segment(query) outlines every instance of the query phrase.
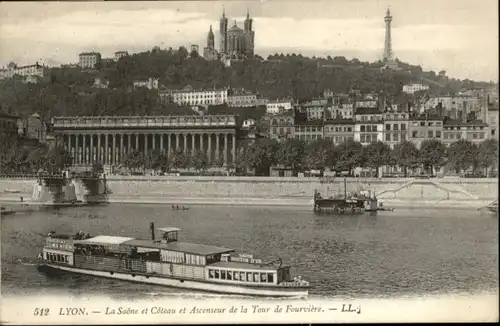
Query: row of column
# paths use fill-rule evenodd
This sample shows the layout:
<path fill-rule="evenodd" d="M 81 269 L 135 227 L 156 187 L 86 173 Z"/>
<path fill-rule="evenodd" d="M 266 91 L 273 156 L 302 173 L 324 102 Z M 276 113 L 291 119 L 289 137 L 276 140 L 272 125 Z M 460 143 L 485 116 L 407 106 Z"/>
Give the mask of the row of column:
<path fill-rule="evenodd" d="M 73 159 L 73 164 L 78 165 L 90 165 L 96 163 L 104 165 L 117 165 L 123 162 L 129 153 L 136 151 L 143 152 L 146 156 L 150 152 L 159 150 L 162 153 L 166 153 L 170 156 L 174 151 L 181 150 L 185 153 L 189 152 L 193 155 L 199 151 L 205 152 L 209 162 L 220 159 L 220 155 L 222 155 L 224 166 L 231 162 L 235 162 L 236 148 L 236 139 L 234 134 L 230 133 L 168 133 L 162 134 L 154 133 L 112 133 L 104 134 L 76 133 L 63 135 L 63 140 L 64 148 L 69 152 Z"/>

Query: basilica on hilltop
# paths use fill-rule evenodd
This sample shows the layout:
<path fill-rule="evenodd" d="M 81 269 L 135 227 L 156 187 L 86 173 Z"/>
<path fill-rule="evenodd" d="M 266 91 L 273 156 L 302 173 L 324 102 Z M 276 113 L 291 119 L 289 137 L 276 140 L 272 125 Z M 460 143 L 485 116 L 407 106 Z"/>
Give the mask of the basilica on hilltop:
<path fill-rule="evenodd" d="M 214 60 L 218 58 L 225 58 L 239 59 L 253 56 L 254 52 L 254 39 L 255 33 L 252 28 L 253 21 L 250 17 L 248 10 L 247 15 L 244 21 L 244 28 L 242 29 L 238 26 L 235 19 L 233 26 L 229 28 L 228 19 L 225 14 L 225 9 L 220 20 L 219 39 L 219 48 L 218 53 L 215 47 L 215 40 L 213 31 L 211 25 L 207 38 L 207 45 L 204 49 L 204 57 L 209 60 Z"/>

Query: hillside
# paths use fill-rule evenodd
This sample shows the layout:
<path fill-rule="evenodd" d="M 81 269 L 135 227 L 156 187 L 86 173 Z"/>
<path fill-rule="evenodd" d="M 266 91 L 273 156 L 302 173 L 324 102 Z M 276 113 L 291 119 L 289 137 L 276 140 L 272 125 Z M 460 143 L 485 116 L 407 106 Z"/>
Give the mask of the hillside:
<path fill-rule="evenodd" d="M 368 63 L 354 59 L 350 61 L 343 57 L 311 58 L 293 54 L 289 55 L 277 54 L 264 59 L 259 57 L 232 63 L 232 67 L 226 67 L 219 61 L 207 61 L 195 55 L 190 56 L 184 47 L 176 51 L 155 50 L 131 55 L 90 72 L 83 72 L 76 68 L 50 68 L 44 82 L 37 84 L 26 84 L 14 79 L 0 81 L 0 99 L 3 110 L 22 115 L 38 112 L 48 115 L 97 115 L 138 114 L 170 114 L 190 112 L 189 108 L 180 108 L 173 104 L 164 104 L 159 102 L 156 92 L 143 89 L 131 90 L 132 81 L 157 77 L 166 88 L 178 89 L 190 84 L 193 88 L 234 87 L 242 87 L 260 94 L 271 99 L 293 97 L 300 100 L 320 96 L 326 88 L 336 92 L 348 93 L 355 89 L 365 93 L 370 92 L 383 92 L 389 97 L 401 97 L 401 89 L 403 84 L 423 81 L 431 87 L 430 94 L 441 94 L 454 93 L 464 88 L 480 87 L 488 84 L 464 80 L 451 79 L 445 76 L 438 76 L 434 71 L 426 72 L 419 67 L 400 62 L 401 69 L 394 71 L 382 68 L 382 62 Z M 91 89 L 95 77 L 106 79 L 111 83 L 108 89 Z"/>

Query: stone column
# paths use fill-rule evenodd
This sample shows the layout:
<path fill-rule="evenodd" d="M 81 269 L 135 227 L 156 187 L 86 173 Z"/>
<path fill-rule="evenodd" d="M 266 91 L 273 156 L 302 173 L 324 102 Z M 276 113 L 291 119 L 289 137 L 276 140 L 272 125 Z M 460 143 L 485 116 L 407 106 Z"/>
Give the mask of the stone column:
<path fill-rule="evenodd" d="M 135 151 L 139 151 L 139 135 L 137 132 L 135 135 Z"/>
<path fill-rule="evenodd" d="M 85 165 L 89 164 L 88 163 L 87 155 L 86 140 L 87 135 L 85 134 L 82 135 L 83 139 L 83 158 L 82 163 Z"/>
<path fill-rule="evenodd" d="M 235 163 L 236 161 L 236 134 L 232 134 L 232 162 Z"/>
<path fill-rule="evenodd" d="M 228 161 L 228 135 L 226 132 L 224 135 L 224 165 L 227 165 Z"/>
<path fill-rule="evenodd" d="M 198 136 L 200 136 L 200 151 L 203 152 L 204 152 L 204 133 L 202 133 Z"/>
<path fill-rule="evenodd" d="M 154 132 L 152 135 L 152 150 L 153 154 L 156 148 L 156 135 Z"/>
<path fill-rule="evenodd" d="M 216 142 L 216 148 L 215 159 L 218 160 L 219 160 L 220 150 L 219 146 L 220 138 L 220 134 L 218 133 L 215 134 Z"/>
<path fill-rule="evenodd" d="M 124 148 L 124 140 L 123 142 L 124 137 L 124 133 L 121 133 L 120 136 L 120 142 L 119 159 L 119 163 L 121 163 L 123 162 L 124 154 L 123 156 Z"/>
<path fill-rule="evenodd" d="M 112 158 L 111 163 L 112 165 L 116 165 L 116 158 L 117 154 L 116 147 L 116 134 L 113 134 L 112 137 Z"/>
<path fill-rule="evenodd" d="M 97 162 L 98 164 L 102 164 L 101 155 L 102 150 L 101 145 L 101 140 L 102 134 L 99 133 L 97 136 L 98 136 L 98 147 L 96 155 L 97 155 Z"/>
<path fill-rule="evenodd" d="M 208 158 L 208 162 L 211 163 L 212 157 L 212 151 L 211 146 L 212 134 L 210 133 L 207 134 L 208 145 L 208 149 L 207 154 Z"/>
<path fill-rule="evenodd" d="M 76 134 L 75 137 L 75 164 L 79 164 L 80 163 L 80 159 L 79 154 L 80 154 L 79 149 L 79 134 Z"/>
<path fill-rule="evenodd" d="M 189 134 L 185 133 L 183 135 L 183 139 L 184 153 L 187 153 L 187 135 Z"/>
<path fill-rule="evenodd" d="M 180 145 L 180 141 L 179 140 L 180 134 L 178 133 L 174 134 L 176 135 L 176 145 L 175 150 L 179 150 L 178 149 Z"/>
<path fill-rule="evenodd" d="M 163 133 L 161 133 L 160 136 L 160 152 L 162 153 L 166 152 L 164 150 L 164 138 L 165 134 Z"/>
<path fill-rule="evenodd" d="M 144 153 L 146 157 L 148 153 L 148 135 L 149 137 L 148 133 L 144 133 Z"/>
<path fill-rule="evenodd" d="M 90 134 L 90 142 L 89 157 L 89 161 L 91 165 L 93 165 L 95 161 L 94 158 L 94 142 L 93 144 L 94 139 L 94 135 L 92 134 Z"/>
<path fill-rule="evenodd" d="M 170 156 L 171 152 L 172 142 L 171 143 L 171 138 L 172 134 L 170 133 L 168 133 L 167 136 L 168 137 L 167 140 L 167 144 L 168 148 L 167 146 L 168 155 Z"/>
<path fill-rule="evenodd" d="M 109 165 L 109 134 L 105 134 L 105 152 L 104 150 L 105 155 L 104 159 L 105 165 Z"/>

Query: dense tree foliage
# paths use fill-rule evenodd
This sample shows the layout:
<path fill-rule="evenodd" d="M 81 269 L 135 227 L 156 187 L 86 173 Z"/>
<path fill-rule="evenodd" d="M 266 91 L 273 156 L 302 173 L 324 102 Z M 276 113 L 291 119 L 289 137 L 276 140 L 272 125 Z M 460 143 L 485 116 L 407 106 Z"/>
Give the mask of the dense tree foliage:
<path fill-rule="evenodd" d="M 63 169 L 70 167 L 72 164 L 72 159 L 69 153 L 64 148 L 58 147 L 50 148 L 46 146 L 42 146 L 34 147 L 25 146 L 20 148 L 14 149 L 4 157 L 0 163 L 1 166 L 0 171 L 3 173 L 23 173 L 27 174 L 42 173 L 57 174 L 61 173 Z"/>
<path fill-rule="evenodd" d="M 293 54 L 277 54 L 269 56 L 266 61 L 257 56 L 251 59 L 233 62 L 231 67 L 225 67 L 221 61 L 208 61 L 198 56 L 190 55 L 184 47 L 176 51 L 158 49 L 121 58 L 118 62 L 109 64 L 94 71 L 81 71 L 77 68 L 50 68 L 48 75 L 41 84 L 23 84 L 20 80 L 12 79 L 1 81 L 0 96 L 4 109 L 20 115 L 27 115 L 38 112 L 47 117 L 54 115 L 108 115 L 175 114 L 191 111 L 172 104 L 160 103 L 156 90 L 132 89 L 133 81 L 159 77 L 159 83 L 170 89 L 178 89 L 190 85 L 195 88 L 205 88 L 223 87 L 244 88 L 270 98 L 293 97 L 297 99 L 307 99 L 321 95 L 326 88 L 336 93 L 348 93 L 354 90 L 365 92 L 382 92 L 390 97 L 404 96 L 401 92 L 403 84 L 425 80 L 431 87 L 430 92 L 436 94 L 455 93 L 461 89 L 482 86 L 486 84 L 463 80 L 451 79 L 443 75 L 439 76 L 433 71 L 425 72 L 419 67 L 400 62 L 400 70 L 381 69 L 384 65 L 380 62 L 370 63 L 355 59 L 349 60 L 343 57 L 311 58 Z M 109 88 L 104 89 L 91 88 L 96 78 L 109 82 Z"/>

